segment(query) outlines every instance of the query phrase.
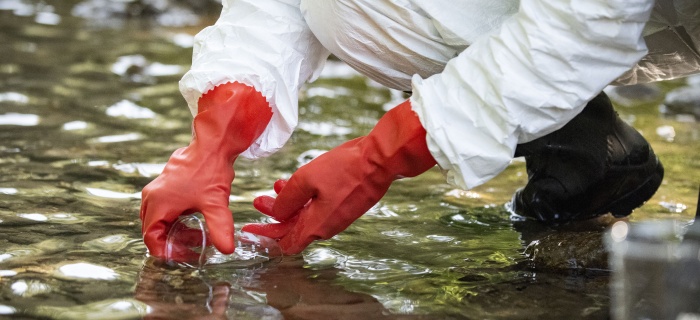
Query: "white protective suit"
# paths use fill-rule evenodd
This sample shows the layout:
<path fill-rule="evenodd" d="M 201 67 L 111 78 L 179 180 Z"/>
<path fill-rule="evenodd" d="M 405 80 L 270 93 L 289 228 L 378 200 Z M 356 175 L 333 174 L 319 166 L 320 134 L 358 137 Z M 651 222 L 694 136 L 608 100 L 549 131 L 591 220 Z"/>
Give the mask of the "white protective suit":
<path fill-rule="evenodd" d="M 429 149 L 440 166 L 447 171 L 448 181 L 464 189 L 472 188 L 494 177 L 510 163 L 517 145 L 545 135 L 563 126 L 609 83 L 630 84 L 678 77 L 700 71 L 700 0 L 628 0 L 255 0 L 224 0 L 220 20 L 196 35 L 192 66 L 180 82 L 180 89 L 194 115 L 197 111 L 197 102 L 202 93 L 221 83 L 237 81 L 253 86 L 267 98 L 275 112 L 271 123 L 259 139 L 243 156 L 252 158 L 265 156 L 281 148 L 297 125 L 298 91 L 305 82 L 315 80 L 330 52 L 365 75 L 391 88 L 413 92 L 411 103 L 426 130 Z"/>

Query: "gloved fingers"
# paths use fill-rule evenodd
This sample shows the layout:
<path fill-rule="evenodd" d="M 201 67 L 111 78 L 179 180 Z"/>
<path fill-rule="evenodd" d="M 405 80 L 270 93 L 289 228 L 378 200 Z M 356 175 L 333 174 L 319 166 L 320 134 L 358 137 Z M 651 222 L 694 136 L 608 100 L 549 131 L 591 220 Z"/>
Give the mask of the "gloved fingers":
<path fill-rule="evenodd" d="M 317 240 L 325 240 L 330 238 L 346 229 L 356 219 L 346 219 L 354 215 L 351 213 L 358 208 L 350 206 L 334 209 L 325 202 L 320 202 L 317 198 L 309 202 L 299 215 L 294 218 L 295 222 L 286 235 L 278 241 L 280 247 L 285 255 L 291 255 L 301 253 L 308 245 Z"/>
<path fill-rule="evenodd" d="M 276 199 L 270 196 L 260 196 L 255 198 L 253 202 L 253 206 L 259 211 L 264 214 L 270 216 L 272 215 L 272 210 L 275 200 Z"/>
<path fill-rule="evenodd" d="M 270 238 L 276 240 L 281 238 L 288 234 L 291 229 L 294 225 L 296 219 L 292 219 L 295 221 L 282 222 L 278 223 L 258 223 L 248 224 L 243 227 L 241 231 L 252 233 Z"/>
<path fill-rule="evenodd" d="M 288 220 L 292 217 L 298 215 L 300 210 L 312 199 L 316 196 L 316 192 L 314 188 L 306 182 L 305 176 L 307 171 L 300 169 L 286 182 L 275 200 L 270 216 L 279 221 L 284 221 Z M 320 179 L 324 179 L 326 177 L 320 177 Z"/>
<path fill-rule="evenodd" d="M 234 236 L 234 223 L 232 214 L 228 207 L 221 205 L 223 206 L 210 206 L 209 208 L 203 209 L 201 213 L 205 217 L 205 221 L 207 226 L 212 244 L 223 254 L 229 254 L 233 253 L 235 249 Z"/>
<path fill-rule="evenodd" d="M 288 180 L 283 179 L 279 179 L 274 183 L 273 187 L 274 191 L 278 194 L 279 194 L 281 190 L 285 187 L 288 181 Z"/>
<path fill-rule="evenodd" d="M 151 255 L 162 259 L 166 258 L 166 242 L 168 227 L 170 224 L 164 221 L 158 221 L 154 223 L 148 223 L 144 222 L 143 233 L 143 238 L 146 245 L 150 254 Z"/>
<path fill-rule="evenodd" d="M 321 239 L 321 237 L 308 234 L 302 231 L 304 225 L 296 224 L 289 233 L 278 241 L 280 247 L 285 255 L 294 255 L 300 253 L 313 242 Z"/>
<path fill-rule="evenodd" d="M 170 206 L 161 205 L 156 201 L 142 202 L 142 231 L 144 242 L 148 249 L 151 255 L 161 258 L 165 258 L 165 249 L 167 236 L 174 222 L 183 211 Z"/>
<path fill-rule="evenodd" d="M 253 206 L 259 211 L 264 214 L 273 218 L 276 220 L 281 222 L 286 220 L 281 217 L 275 215 L 273 209 L 276 198 L 270 197 L 272 196 L 260 196 L 255 198 L 253 202 Z M 287 180 L 279 179 L 274 184 L 274 189 L 276 193 L 279 193 L 284 187 L 287 183 Z"/>

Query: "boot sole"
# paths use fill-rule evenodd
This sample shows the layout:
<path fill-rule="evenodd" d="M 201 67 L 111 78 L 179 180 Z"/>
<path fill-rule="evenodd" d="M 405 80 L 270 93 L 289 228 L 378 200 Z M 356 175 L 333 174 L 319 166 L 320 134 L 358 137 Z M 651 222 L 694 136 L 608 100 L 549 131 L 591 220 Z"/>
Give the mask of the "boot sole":
<path fill-rule="evenodd" d="M 511 201 L 506 205 L 506 209 L 512 214 L 525 218 L 535 218 L 542 222 L 553 224 L 565 223 L 571 221 L 580 220 L 584 220 L 610 213 L 617 217 L 622 217 L 630 215 L 636 209 L 640 207 L 656 193 L 663 179 L 664 173 L 664 167 L 655 155 L 656 167 L 648 178 L 637 187 L 603 207 L 593 212 L 586 213 L 582 212 L 573 213 L 568 215 L 569 219 L 559 221 L 547 219 L 538 214 L 524 214 L 528 211 L 533 211 L 521 200 L 521 196 L 522 189 L 516 191 Z"/>

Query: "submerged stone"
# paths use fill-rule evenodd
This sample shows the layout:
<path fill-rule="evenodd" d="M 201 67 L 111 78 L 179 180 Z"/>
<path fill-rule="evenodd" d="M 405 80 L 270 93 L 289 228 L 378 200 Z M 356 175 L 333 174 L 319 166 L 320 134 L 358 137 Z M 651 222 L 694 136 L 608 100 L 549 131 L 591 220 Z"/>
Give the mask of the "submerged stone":
<path fill-rule="evenodd" d="M 573 269 L 586 270 L 590 269 L 603 270 L 608 270 L 608 257 L 603 242 L 603 235 L 601 232 L 589 231 L 584 232 L 571 232 L 553 233 L 546 236 L 539 240 L 533 241 L 527 247 L 525 251 L 536 270 L 561 271 Z"/>

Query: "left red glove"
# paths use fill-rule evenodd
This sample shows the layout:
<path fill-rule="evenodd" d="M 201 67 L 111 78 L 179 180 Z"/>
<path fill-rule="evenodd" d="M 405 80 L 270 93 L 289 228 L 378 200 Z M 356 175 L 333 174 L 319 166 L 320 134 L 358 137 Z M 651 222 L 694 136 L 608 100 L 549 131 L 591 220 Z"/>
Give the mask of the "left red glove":
<path fill-rule="evenodd" d="M 204 94 L 198 101 L 198 112 L 193 121 L 193 137 L 189 146 L 176 150 L 168 161 L 161 175 L 156 178 L 143 189 L 140 217 L 143 222 L 142 231 L 145 243 L 151 255 L 164 259 L 167 234 L 173 222 L 182 214 L 200 212 L 204 215 L 210 234 L 212 244 L 221 252 L 226 254 L 234 252 L 234 228 L 232 214 L 228 208 L 231 184 L 234 176 L 233 164 L 239 154 L 245 151 L 262 133 L 272 117 L 272 110 L 264 97 L 252 87 L 235 82 L 220 85 Z M 176 248 L 172 248 L 172 258 L 180 262 L 189 261 L 199 256 L 188 248 L 194 243 L 201 243 L 201 233 L 193 232 L 184 237 L 186 243 L 178 243 Z"/>
<path fill-rule="evenodd" d="M 278 193 L 277 199 L 267 196 L 257 197 L 253 203 L 258 210 L 281 222 L 274 224 L 250 224 L 243 227 L 245 231 L 277 239 L 283 252 L 287 254 L 295 254 L 300 252 L 316 239 L 327 239 L 344 230 L 382 198 L 394 180 L 398 178 L 416 176 L 428 170 L 436 164 L 427 147 L 426 140 L 426 133 L 417 116 L 411 109 L 410 102 L 406 101 L 385 114 L 370 133 L 366 136 L 349 141 L 331 150 L 298 169 L 287 182 L 279 181 L 275 184 L 275 189 Z"/>

